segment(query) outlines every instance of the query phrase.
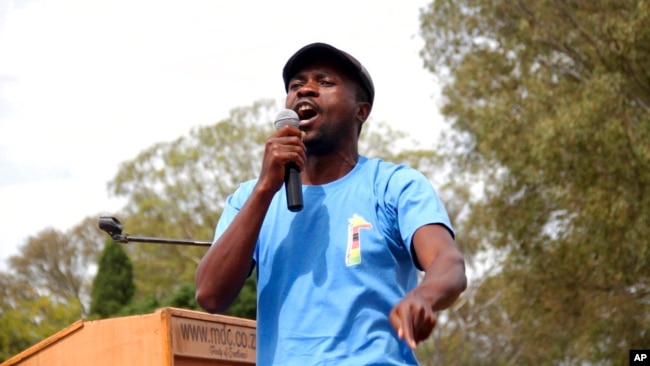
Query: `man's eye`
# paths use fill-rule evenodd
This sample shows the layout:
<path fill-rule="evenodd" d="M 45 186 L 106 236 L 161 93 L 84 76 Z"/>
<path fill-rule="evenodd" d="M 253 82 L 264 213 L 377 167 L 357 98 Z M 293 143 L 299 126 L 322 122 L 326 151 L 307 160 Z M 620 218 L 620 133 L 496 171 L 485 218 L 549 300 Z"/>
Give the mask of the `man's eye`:
<path fill-rule="evenodd" d="M 291 90 L 295 90 L 299 88 L 303 85 L 302 83 L 294 82 L 295 83 L 290 83 L 289 85 L 289 89 Z"/>

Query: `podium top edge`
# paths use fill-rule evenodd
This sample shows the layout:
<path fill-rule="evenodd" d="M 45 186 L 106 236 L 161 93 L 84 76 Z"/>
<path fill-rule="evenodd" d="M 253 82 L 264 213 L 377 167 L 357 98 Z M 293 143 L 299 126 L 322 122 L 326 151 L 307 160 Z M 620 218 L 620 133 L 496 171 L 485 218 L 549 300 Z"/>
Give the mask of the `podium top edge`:
<path fill-rule="evenodd" d="M 256 321 L 254 320 L 230 316 L 218 314 L 213 314 L 196 310 L 192 310 L 170 307 L 164 307 L 156 310 L 155 313 L 159 313 L 163 316 L 179 317 L 214 322 L 220 322 L 247 327 L 256 327 Z"/>

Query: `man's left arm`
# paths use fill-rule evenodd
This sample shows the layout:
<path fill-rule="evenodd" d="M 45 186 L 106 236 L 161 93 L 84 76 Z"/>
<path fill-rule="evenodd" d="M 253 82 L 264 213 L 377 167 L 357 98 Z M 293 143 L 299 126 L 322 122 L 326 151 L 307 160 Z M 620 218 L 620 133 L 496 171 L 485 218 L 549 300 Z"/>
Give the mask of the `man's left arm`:
<path fill-rule="evenodd" d="M 408 293 L 391 311 L 389 319 L 398 334 L 399 338 L 405 340 L 411 349 L 415 349 L 418 343 L 426 339 L 431 333 L 436 324 L 436 312 L 447 308 L 452 305 L 467 286 L 467 281 L 463 256 L 456 246 L 452 236 L 445 226 L 437 224 L 431 224 L 420 227 L 415 233 L 412 240 L 414 253 L 419 264 L 425 271 L 424 277 L 418 286 Z"/>

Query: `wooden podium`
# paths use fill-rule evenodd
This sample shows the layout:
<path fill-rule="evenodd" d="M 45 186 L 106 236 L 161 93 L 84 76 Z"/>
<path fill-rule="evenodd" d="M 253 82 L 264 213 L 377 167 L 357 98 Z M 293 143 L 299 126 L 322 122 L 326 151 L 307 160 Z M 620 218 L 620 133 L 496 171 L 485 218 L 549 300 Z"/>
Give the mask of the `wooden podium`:
<path fill-rule="evenodd" d="M 130 365 L 163 366 L 177 366 L 222 365 L 229 366 L 254 365 L 256 357 L 256 321 L 175 308 L 162 308 L 150 314 L 92 321 L 80 320 L 11 358 L 0 366 L 18 365 L 23 366 L 126 366 Z"/>

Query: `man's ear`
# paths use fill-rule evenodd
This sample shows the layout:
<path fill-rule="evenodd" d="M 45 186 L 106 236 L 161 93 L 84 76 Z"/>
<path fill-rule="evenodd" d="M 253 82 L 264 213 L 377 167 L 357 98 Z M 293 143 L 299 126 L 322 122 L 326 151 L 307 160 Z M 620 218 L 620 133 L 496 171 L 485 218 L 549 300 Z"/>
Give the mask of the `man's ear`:
<path fill-rule="evenodd" d="M 371 112 L 372 106 L 371 104 L 367 102 L 360 101 L 358 102 L 357 103 L 357 110 L 356 117 L 358 121 L 362 124 L 366 121 L 369 116 L 370 112 Z"/>

